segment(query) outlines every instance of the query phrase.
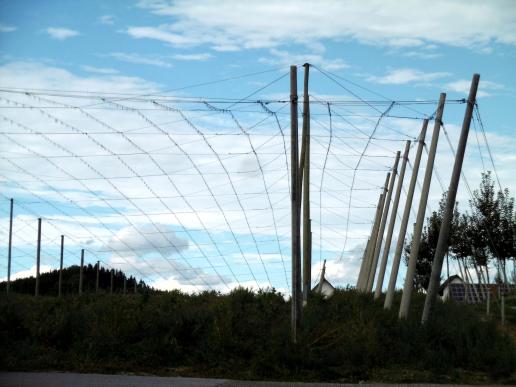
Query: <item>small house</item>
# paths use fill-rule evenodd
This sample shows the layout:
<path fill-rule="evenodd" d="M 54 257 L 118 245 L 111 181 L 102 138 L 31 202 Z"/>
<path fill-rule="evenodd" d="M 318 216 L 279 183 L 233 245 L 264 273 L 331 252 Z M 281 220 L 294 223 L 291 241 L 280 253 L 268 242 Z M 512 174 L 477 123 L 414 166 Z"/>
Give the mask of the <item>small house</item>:
<path fill-rule="evenodd" d="M 439 290 L 439 294 L 443 301 L 452 300 L 458 302 L 478 303 L 487 300 L 488 296 L 491 292 L 491 286 L 482 284 L 476 284 L 466 283 L 459 275 L 453 275 L 442 283 Z"/>

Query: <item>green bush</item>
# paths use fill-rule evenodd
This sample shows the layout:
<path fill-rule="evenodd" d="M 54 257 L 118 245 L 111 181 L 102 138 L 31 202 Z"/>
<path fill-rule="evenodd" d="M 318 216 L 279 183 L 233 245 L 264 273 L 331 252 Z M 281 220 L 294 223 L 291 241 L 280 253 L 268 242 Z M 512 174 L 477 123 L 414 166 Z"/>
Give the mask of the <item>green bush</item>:
<path fill-rule="evenodd" d="M 482 319 L 473 306 L 449 303 L 437 305 L 435 317 L 423 327 L 419 321 L 424 297 L 415 293 L 413 297 L 413 310 L 408 320 L 398 321 L 396 308 L 385 312 L 382 302 L 373 302 L 369 295 L 358 294 L 352 290 L 337 290 L 334 296 L 327 300 L 314 295 L 303 311 L 303 327 L 297 344 L 292 344 L 290 338 L 290 303 L 275 291 L 254 292 L 244 289 L 237 289 L 226 295 L 210 292 L 190 296 L 177 291 L 140 294 L 86 294 L 82 296 L 43 297 L 15 294 L 0 299 L 0 341 L 2 345 L 1 370 L 59 370 L 93 372 L 139 372 L 255 379 L 354 381 L 373 379 L 391 370 L 388 377 L 396 381 L 409 381 L 412 377 L 438 381 L 441 374 L 458 381 L 457 369 L 486 374 L 500 381 L 509 379 L 516 363 L 516 350 L 512 339 L 498 329 L 493 321 Z"/>

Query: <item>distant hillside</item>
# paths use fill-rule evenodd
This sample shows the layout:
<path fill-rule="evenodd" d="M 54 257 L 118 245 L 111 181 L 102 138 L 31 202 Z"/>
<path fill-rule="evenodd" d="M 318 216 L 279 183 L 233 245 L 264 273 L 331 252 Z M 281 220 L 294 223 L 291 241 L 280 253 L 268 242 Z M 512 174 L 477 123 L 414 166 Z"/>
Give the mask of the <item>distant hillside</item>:
<path fill-rule="evenodd" d="M 63 269 L 62 280 L 62 294 L 78 294 L 79 280 L 80 267 L 75 265 Z M 58 295 L 58 290 L 59 270 L 52 271 L 40 274 L 40 295 Z M 96 266 L 89 264 L 84 266 L 83 271 L 83 293 L 94 293 L 96 285 Z M 18 279 L 11 282 L 11 291 L 18 293 L 30 294 L 34 294 L 35 290 L 35 277 L 31 277 Z M 127 292 L 134 292 L 134 287 L 137 280 L 132 276 L 127 277 L 122 271 L 116 270 L 114 273 L 114 292 L 119 293 L 123 292 L 124 277 L 127 279 Z M 110 270 L 101 266 L 99 274 L 99 289 L 103 292 L 110 292 L 111 277 Z M 149 287 L 142 281 L 138 281 L 138 289 L 144 289 L 149 290 Z M 0 292 L 4 293 L 6 289 L 6 282 L 0 282 Z"/>

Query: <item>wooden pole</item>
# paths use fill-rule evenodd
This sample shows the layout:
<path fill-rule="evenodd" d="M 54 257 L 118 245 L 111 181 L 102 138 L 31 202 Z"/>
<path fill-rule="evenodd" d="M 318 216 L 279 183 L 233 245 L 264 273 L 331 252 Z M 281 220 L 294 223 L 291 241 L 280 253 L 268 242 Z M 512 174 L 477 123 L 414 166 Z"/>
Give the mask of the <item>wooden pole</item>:
<path fill-rule="evenodd" d="M 384 187 L 381 195 L 379 201 L 375 221 L 373 227 L 373 231 L 371 237 L 370 245 L 367 254 L 365 264 L 366 265 L 363 274 L 362 283 L 360 289 L 363 292 L 367 291 L 367 287 L 368 281 L 370 274 L 373 257 L 377 238 L 384 206 L 385 200 L 388 181 L 390 177 L 390 173 L 388 173 L 386 179 Z"/>
<path fill-rule="evenodd" d="M 125 295 L 127 292 L 127 279 L 124 272 L 123 288 L 123 294 Z"/>
<path fill-rule="evenodd" d="M 304 63 L 304 82 L 303 105 L 303 123 L 302 138 L 301 161 L 300 173 L 303 186 L 302 192 L 303 196 L 303 284 L 303 304 L 307 303 L 311 285 L 311 251 L 310 228 L 310 119 L 309 96 L 308 86 L 309 78 L 309 63 Z"/>
<path fill-rule="evenodd" d="M 291 221 L 292 279 L 292 294 L 291 317 L 291 331 L 293 343 L 297 343 L 297 337 L 301 319 L 301 275 L 300 234 L 300 195 L 299 190 L 300 186 L 299 181 L 298 128 L 298 118 L 297 71 L 297 66 L 290 66 L 290 108 L 291 124 Z"/>
<path fill-rule="evenodd" d="M 11 197 L 10 202 L 10 219 L 9 226 L 8 247 L 8 260 L 7 273 L 7 277 L 6 292 L 9 293 L 10 289 L 11 266 L 12 252 L 12 239 L 13 217 L 13 200 Z"/>
<path fill-rule="evenodd" d="M 410 305 L 416 266 L 420 243 L 428 197 L 432 176 L 435 157 L 443 114 L 446 94 L 441 92 L 437 109 L 431 143 L 429 151 L 420 200 L 412 240 L 411 250 L 405 280 L 399 314 L 400 319 L 408 317 Z"/>
<path fill-rule="evenodd" d="M 356 285 L 356 289 L 359 290 L 359 287 L 361 283 L 361 278 L 363 277 L 363 273 L 365 268 L 365 259 L 368 253 L 370 242 L 370 237 L 369 237 L 366 244 L 362 257 L 361 264 L 358 276 Z"/>
<path fill-rule="evenodd" d="M 81 249 L 81 259 L 80 264 L 79 283 L 79 295 L 83 294 L 82 293 L 83 287 L 83 275 L 84 257 L 84 249 Z"/>
<path fill-rule="evenodd" d="M 473 111 L 475 105 L 480 75 L 474 74 L 472 80 L 460 137 L 449 187 L 447 195 L 447 200 L 434 257 L 431 276 L 422 316 L 422 323 L 426 322 L 432 313 L 436 300 L 440 283 L 440 279 L 444 255 L 448 249 L 449 235 L 455 204 L 456 196 L 462 168 Z"/>
<path fill-rule="evenodd" d="M 390 277 L 384 304 L 384 309 L 390 309 L 392 306 L 399 268 L 402 253 L 404 246 L 405 239 L 415 187 L 417 182 L 417 178 L 428 124 L 428 119 L 424 119 L 421 131 L 419 136 L 418 145 L 415 158 L 410 182 L 401 223 L 398 235 L 398 239 L 392 265 Z"/>
<path fill-rule="evenodd" d="M 114 271 L 115 270 L 111 269 L 110 274 L 110 293 L 113 294 L 114 286 Z"/>
<path fill-rule="evenodd" d="M 41 218 L 38 218 L 38 226 L 37 243 L 37 247 L 36 268 L 36 275 L 35 292 L 35 296 L 39 296 L 40 273 L 40 262 L 41 254 L 40 256 L 41 248 Z"/>
<path fill-rule="evenodd" d="M 63 268 L 64 248 L 64 235 L 61 235 L 60 254 L 60 266 L 58 284 L 58 297 L 61 297 L 62 293 L 62 276 Z"/>
<path fill-rule="evenodd" d="M 374 299 L 377 299 L 381 296 L 385 273 L 387 265 L 389 252 L 391 244 L 394 228 L 396 221 L 396 217 L 403 184 L 404 177 L 411 142 L 407 140 L 403 156 L 403 159 L 395 194 L 392 211 L 390 217 L 386 240 L 380 265 L 380 270 L 379 272 L 375 290 Z"/>
<path fill-rule="evenodd" d="M 359 272 L 359 277 L 357 281 L 357 290 L 363 292 L 365 287 L 368 276 L 369 270 L 369 257 L 371 254 L 371 249 L 373 248 L 373 244 L 375 240 L 374 236 L 376 231 L 377 224 L 379 224 L 381 213 L 383 206 L 383 198 L 384 196 L 382 192 L 379 197 L 370 235 L 366 247 L 364 251 L 361 268 Z"/>
<path fill-rule="evenodd" d="M 372 263 L 367 286 L 367 292 L 371 292 L 373 287 L 375 277 L 378 264 L 379 255 L 380 253 L 383 241 L 383 237 L 387 220 L 389 213 L 390 204 L 395 181 L 396 179 L 397 170 L 400 157 L 400 152 L 398 151 L 396 155 L 395 161 L 390 178 L 382 216 L 381 224 L 376 242 L 375 250 Z"/>

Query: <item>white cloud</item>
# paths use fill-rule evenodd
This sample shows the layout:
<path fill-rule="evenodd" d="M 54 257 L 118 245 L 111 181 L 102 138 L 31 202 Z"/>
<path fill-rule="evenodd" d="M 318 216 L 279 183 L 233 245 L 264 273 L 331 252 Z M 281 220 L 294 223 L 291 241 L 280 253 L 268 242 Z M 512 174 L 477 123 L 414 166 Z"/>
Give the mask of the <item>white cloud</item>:
<path fill-rule="evenodd" d="M 412 83 L 427 83 L 434 80 L 450 76 L 450 74 L 446 72 L 433 72 L 427 73 L 419 70 L 408 68 L 404 68 L 402 69 L 398 69 L 390 70 L 386 75 L 382 76 L 372 76 L 368 77 L 369 81 L 381 84 L 396 84 L 396 85 Z"/>
<path fill-rule="evenodd" d="M 101 24 L 108 25 L 113 25 L 114 23 L 114 16 L 112 15 L 103 15 L 99 17 L 99 21 Z"/>
<path fill-rule="evenodd" d="M 371 1 L 349 2 L 330 0 L 316 2 L 290 0 L 279 2 L 272 0 L 236 3 L 230 0 L 214 1 L 185 1 L 141 0 L 139 6 L 158 15 L 170 18 L 170 23 L 157 26 L 132 26 L 126 31 L 133 37 L 155 39 L 175 45 L 189 45 L 208 44 L 218 50 L 233 50 L 247 48 L 274 48 L 286 43 L 310 44 L 325 39 L 339 40 L 346 39 L 356 40 L 362 43 L 395 47 L 418 47 L 428 43 L 435 43 L 477 49 L 496 43 L 516 45 L 516 9 L 510 0 L 504 0 L 487 2 L 479 0 L 464 2 L 460 0 L 437 0 L 430 4 L 423 0 L 411 0 L 407 2 L 391 2 Z"/>
<path fill-rule="evenodd" d="M 195 41 L 189 38 L 170 32 L 165 29 L 166 27 L 161 26 L 157 28 L 151 27 L 132 27 L 128 28 L 126 32 L 131 36 L 139 39 L 146 38 L 158 40 L 166 42 L 178 46 L 187 45 L 195 43 Z"/>
<path fill-rule="evenodd" d="M 269 52 L 272 57 L 263 57 L 259 58 L 259 62 L 275 66 L 288 66 L 294 64 L 302 65 L 306 62 L 323 68 L 330 71 L 337 70 L 350 67 L 341 59 L 329 59 L 317 54 L 294 54 L 286 51 L 275 49 L 271 49 Z"/>
<path fill-rule="evenodd" d="M 45 31 L 48 34 L 53 38 L 59 40 L 63 40 L 80 35 L 81 34 L 77 31 L 71 29 L 65 28 L 48 27 Z"/>
<path fill-rule="evenodd" d="M 179 54 L 173 55 L 173 59 L 177 60 L 186 61 L 205 61 L 212 58 L 212 55 L 208 53 L 200 53 L 196 54 Z"/>
<path fill-rule="evenodd" d="M 102 68 L 91 66 L 85 65 L 80 67 L 85 71 L 92 73 L 100 74 L 104 74 L 108 75 L 117 74 L 118 72 L 118 70 L 110 68 Z"/>
<path fill-rule="evenodd" d="M 172 65 L 164 60 L 159 58 L 148 56 L 144 56 L 139 54 L 133 53 L 114 52 L 108 55 L 121 61 L 138 64 L 152 65 L 153 66 L 168 68 L 172 67 Z"/>
<path fill-rule="evenodd" d="M 503 90 L 504 86 L 495 82 L 487 81 L 481 79 L 479 85 L 479 89 L 477 93 L 478 97 L 484 97 L 492 95 L 492 92 L 497 91 Z M 468 95 L 471 83 L 471 80 L 463 79 L 447 83 L 445 85 L 446 90 L 448 90 L 462 94 L 466 96 Z"/>
<path fill-rule="evenodd" d="M 30 269 L 19 271 L 11 275 L 11 281 L 13 281 L 17 279 L 31 277 L 35 277 L 36 275 L 36 267 L 35 265 L 30 268 Z M 40 265 L 40 274 L 44 273 L 49 272 L 53 269 L 51 266 L 47 265 Z M 6 281 L 8 277 L 3 277 L 5 278 L 0 278 L 0 282 Z"/>
<path fill-rule="evenodd" d="M 5 32 L 5 33 L 9 32 L 13 32 L 17 30 L 17 27 L 10 25 L 8 25 L 0 23 L 0 32 Z"/>

